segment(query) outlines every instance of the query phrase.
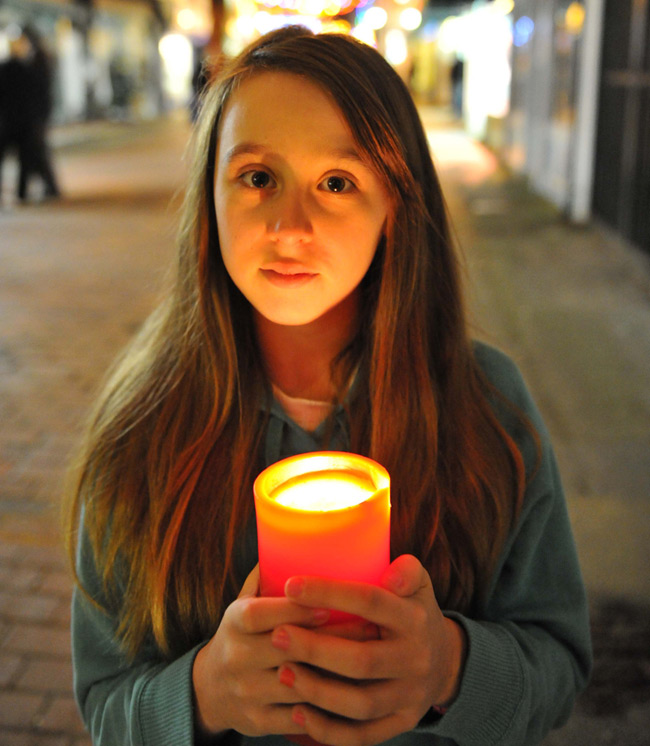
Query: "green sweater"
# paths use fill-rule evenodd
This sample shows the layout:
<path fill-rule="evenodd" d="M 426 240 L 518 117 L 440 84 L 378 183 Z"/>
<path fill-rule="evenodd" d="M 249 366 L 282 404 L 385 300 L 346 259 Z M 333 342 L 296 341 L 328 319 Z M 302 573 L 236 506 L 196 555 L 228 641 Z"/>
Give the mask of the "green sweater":
<path fill-rule="evenodd" d="M 445 611 L 465 628 L 469 644 L 459 695 L 445 715 L 424 719 L 415 730 L 388 741 L 393 746 L 435 746 L 455 743 L 461 746 L 514 746 L 539 743 L 549 730 L 567 720 L 576 695 L 586 684 L 592 663 L 586 598 L 557 467 L 545 427 L 516 367 L 507 357 L 486 345 L 476 344 L 476 358 L 492 383 L 531 420 L 541 437 L 542 463 L 528 484 L 521 516 L 505 545 L 484 604 L 471 618 Z M 80 711 L 96 746 L 189 746 L 194 743 L 191 670 L 199 645 L 170 663 L 164 661 L 153 645 L 146 646 L 134 663 L 127 662 L 114 637 L 115 621 L 89 603 L 81 593 L 75 590 L 72 612 L 72 641 L 75 692 Z M 268 465 L 286 456 L 320 449 L 321 430 L 310 435 L 301 429 L 274 402 L 266 443 L 265 461 Z M 522 451 L 530 474 L 537 455 L 531 437 L 510 412 L 495 403 L 501 420 Z M 97 575 L 87 548 L 82 545 L 79 555 L 79 574 L 86 587 L 99 594 Z M 227 739 L 248 746 L 289 746 L 282 736 L 251 739 L 232 732 Z M 345 418 L 337 414 L 338 430 L 330 447 L 347 451 Z M 255 537 L 243 551 L 243 566 L 252 568 L 256 562 Z"/>

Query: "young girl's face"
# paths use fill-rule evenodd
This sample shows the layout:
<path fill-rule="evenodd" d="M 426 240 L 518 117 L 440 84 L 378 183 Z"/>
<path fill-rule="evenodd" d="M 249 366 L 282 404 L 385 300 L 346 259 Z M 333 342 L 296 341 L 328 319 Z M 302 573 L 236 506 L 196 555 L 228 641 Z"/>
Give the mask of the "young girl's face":
<path fill-rule="evenodd" d="M 389 210 L 388 196 L 374 171 L 361 160 L 359 149 L 339 108 L 319 86 L 297 75 L 281 72 L 262 72 L 245 81 L 232 95 L 222 117 L 216 159 L 215 206 L 222 257 L 230 277 L 259 315 L 272 323 L 291 326 L 309 324 L 334 308 L 356 310 L 355 293 L 374 256 Z"/>

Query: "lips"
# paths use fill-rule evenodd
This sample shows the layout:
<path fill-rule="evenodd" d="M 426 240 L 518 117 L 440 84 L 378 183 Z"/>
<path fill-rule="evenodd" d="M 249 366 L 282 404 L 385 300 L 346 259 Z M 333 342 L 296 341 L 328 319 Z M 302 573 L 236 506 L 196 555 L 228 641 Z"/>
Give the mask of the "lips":
<path fill-rule="evenodd" d="M 291 288 L 298 287 L 308 283 L 317 277 L 317 273 L 304 272 L 280 272 L 270 269 L 261 269 L 261 273 L 266 279 L 270 283 L 277 287 Z"/>
<path fill-rule="evenodd" d="M 278 287 L 298 287 L 308 283 L 319 275 L 301 264 L 292 262 L 274 262 L 264 265 L 260 270 L 263 276 L 272 284 Z"/>
<path fill-rule="evenodd" d="M 277 261 L 264 264 L 261 271 L 274 272 L 283 275 L 317 274 L 315 272 L 305 265 L 298 262 L 290 261 Z"/>

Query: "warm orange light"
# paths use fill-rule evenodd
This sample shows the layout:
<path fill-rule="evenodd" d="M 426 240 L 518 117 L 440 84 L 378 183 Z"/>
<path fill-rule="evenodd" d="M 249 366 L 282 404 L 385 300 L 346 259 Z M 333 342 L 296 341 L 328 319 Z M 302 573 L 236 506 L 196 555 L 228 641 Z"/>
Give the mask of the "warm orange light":
<path fill-rule="evenodd" d="M 374 485 L 367 479 L 341 470 L 332 470 L 312 473 L 295 477 L 280 485 L 273 493 L 273 498 L 277 503 L 286 507 L 312 512 L 322 512 L 347 508 L 358 504 L 368 499 L 375 491 Z"/>
<path fill-rule="evenodd" d="M 339 452 L 318 452 L 292 457 L 271 465 L 259 475 L 254 484 L 260 570 L 260 592 L 266 596 L 282 596 L 287 578 L 299 574 L 377 583 L 390 561 L 390 479 L 386 470 L 375 462 L 359 455 Z"/>

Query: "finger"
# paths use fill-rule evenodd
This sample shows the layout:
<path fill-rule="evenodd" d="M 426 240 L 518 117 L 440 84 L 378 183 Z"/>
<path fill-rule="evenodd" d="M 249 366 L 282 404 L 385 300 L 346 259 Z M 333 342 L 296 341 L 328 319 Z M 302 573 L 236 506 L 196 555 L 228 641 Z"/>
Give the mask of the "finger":
<path fill-rule="evenodd" d="M 275 734 L 292 735 L 305 734 L 305 727 L 293 718 L 293 706 L 277 706 L 270 709 L 270 720 L 266 729 L 267 734 Z"/>
<path fill-rule="evenodd" d="M 372 640 L 377 640 L 381 638 L 380 631 L 377 625 L 363 620 L 357 620 L 353 621 L 333 624 L 325 624 L 312 629 L 319 634 L 326 634 L 351 640 L 363 641 Z"/>
<path fill-rule="evenodd" d="M 403 600 L 391 592 L 368 583 L 334 580 L 318 577 L 295 576 L 289 579 L 285 585 L 285 597 L 296 603 L 312 607 L 333 609 L 354 615 L 383 627 L 394 628 L 403 608 Z"/>
<path fill-rule="evenodd" d="M 255 708 L 284 704 L 293 704 L 301 701 L 295 691 L 287 686 L 283 686 L 279 679 L 277 666 L 263 669 L 259 669 L 252 674 L 248 672 L 240 672 L 235 676 L 231 675 L 227 677 L 227 684 L 229 691 L 234 700 L 240 703 L 242 711 Z"/>
<path fill-rule="evenodd" d="M 293 603 L 285 598 L 277 598 L 273 597 L 265 598 L 249 596 L 238 599 L 231 607 L 231 618 L 241 632 L 252 635 L 270 632 L 279 625 L 286 624 L 309 627 L 315 627 L 327 623 L 330 617 L 330 612 L 326 609 L 303 606 Z"/>
<path fill-rule="evenodd" d="M 237 724 L 237 728 L 243 735 L 256 737 L 277 734 L 305 734 L 304 728 L 292 717 L 293 705 L 266 705 L 253 708 L 241 717 Z"/>
<path fill-rule="evenodd" d="M 399 688 L 394 681 L 385 681 L 363 682 L 327 675 L 310 667 L 292 663 L 279 666 L 277 679 L 295 694 L 296 701 L 310 704 L 338 716 L 356 720 L 372 720 L 392 714 L 402 705 Z"/>
<path fill-rule="evenodd" d="M 399 678 L 412 674 L 413 661 L 404 652 L 404 646 L 401 641 L 388 639 L 359 642 L 315 633 L 302 627 L 280 626 L 271 633 L 271 644 L 285 655 L 285 660 L 311 665 L 332 673 L 352 679 L 363 680 Z"/>
<path fill-rule="evenodd" d="M 416 723 L 411 723 L 410 719 L 400 712 L 376 720 L 366 721 L 349 720 L 332 716 L 325 712 L 307 705 L 301 704 L 294 707 L 292 714 L 293 720 L 304 728 L 308 735 L 318 742 L 326 744 L 336 744 L 336 746 L 359 746 L 359 744 L 377 744 L 387 740 L 412 729 Z"/>
<path fill-rule="evenodd" d="M 430 575 L 414 555 L 401 555 L 392 562 L 380 579 L 380 586 L 403 598 L 413 596 L 431 584 Z"/>

